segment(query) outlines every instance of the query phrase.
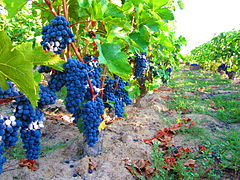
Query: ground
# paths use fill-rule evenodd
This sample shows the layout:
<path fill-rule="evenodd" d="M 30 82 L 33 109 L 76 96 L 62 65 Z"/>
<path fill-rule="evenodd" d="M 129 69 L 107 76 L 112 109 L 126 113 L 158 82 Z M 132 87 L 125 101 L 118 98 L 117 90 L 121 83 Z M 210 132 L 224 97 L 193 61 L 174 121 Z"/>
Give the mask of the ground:
<path fill-rule="evenodd" d="M 95 157 L 84 156 L 83 151 L 83 137 L 75 126 L 69 123 L 68 115 L 62 116 L 48 115 L 43 131 L 42 142 L 42 150 L 40 157 L 37 161 L 39 170 L 33 172 L 25 167 L 23 168 L 18 166 L 19 159 L 24 157 L 20 142 L 14 147 L 7 150 L 6 155 L 9 159 L 4 165 L 3 172 L 0 179 L 6 180 L 13 179 L 35 180 L 38 179 L 62 179 L 111 180 L 136 179 L 125 166 L 127 162 L 137 160 L 152 160 L 152 146 L 142 140 L 153 138 L 160 129 L 171 126 L 183 118 L 189 118 L 197 123 L 188 131 L 183 131 L 174 136 L 172 140 L 173 147 L 185 147 L 183 146 L 196 147 L 201 145 L 209 139 L 216 139 L 221 135 L 225 136 L 234 130 L 239 135 L 235 137 L 239 138 L 240 117 L 238 116 L 240 99 L 238 92 L 240 87 L 238 79 L 232 80 L 228 80 L 216 74 L 200 70 L 191 72 L 188 68 L 184 68 L 174 73 L 169 85 L 169 87 L 161 87 L 154 92 L 143 97 L 138 107 L 130 106 L 126 107 L 127 118 L 121 119 L 116 119 L 111 123 L 101 132 L 102 148 L 102 154 Z M 224 170 L 224 174 L 221 179 L 235 179 L 239 178 L 239 172 L 233 172 L 234 166 L 228 171 Z M 89 173 L 89 164 L 94 169 L 92 173 Z M 72 177 L 75 172 L 78 177 Z"/>

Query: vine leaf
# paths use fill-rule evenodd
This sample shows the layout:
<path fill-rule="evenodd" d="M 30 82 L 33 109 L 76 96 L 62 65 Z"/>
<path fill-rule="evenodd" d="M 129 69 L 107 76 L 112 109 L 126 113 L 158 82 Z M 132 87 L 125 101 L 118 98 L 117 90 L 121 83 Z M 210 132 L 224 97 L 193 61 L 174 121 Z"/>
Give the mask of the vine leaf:
<path fill-rule="evenodd" d="M 52 52 L 44 52 L 42 48 L 42 46 L 34 47 L 36 48 L 32 49 L 32 43 L 28 42 L 30 43 L 25 43 L 17 47 L 18 50 L 20 51 L 30 59 L 34 66 L 35 65 L 43 65 L 51 67 L 54 69 L 62 71 L 64 69 L 58 65 L 60 65 L 66 62 L 62 59 L 57 55 L 56 55 Z"/>
<path fill-rule="evenodd" d="M 158 13 L 161 18 L 167 20 L 174 20 L 174 16 L 172 12 L 172 11 L 167 8 L 162 8 L 156 11 L 158 12 Z"/>
<path fill-rule="evenodd" d="M 26 95 L 34 107 L 37 105 L 37 102 L 39 98 L 38 92 L 39 88 L 37 84 L 35 83 L 32 70 L 33 69 L 33 65 L 30 59 L 32 57 L 25 56 L 23 53 L 16 49 L 13 49 L 12 43 L 10 39 L 5 32 L 1 31 L 0 32 L 0 40 L 1 38 L 0 47 L 0 75 L 14 82 L 19 89 L 21 91 Z M 5 82 L 4 78 L 1 78 L 1 85 Z"/>
<path fill-rule="evenodd" d="M 10 18 L 14 17 L 19 10 L 27 3 L 27 0 L 3 0 L 3 2 L 5 5 L 4 7 L 7 9 L 8 13 L 8 17 Z"/>
<path fill-rule="evenodd" d="M 130 38 L 134 41 L 133 45 L 145 52 L 146 52 L 149 44 L 149 33 L 146 27 L 142 25 L 139 26 L 139 30 L 138 32 L 134 32 L 129 35 Z"/>
<path fill-rule="evenodd" d="M 0 76 L 0 88 L 4 91 L 8 89 L 9 87 L 9 86 L 6 82 L 5 78 L 1 73 Z"/>
<path fill-rule="evenodd" d="M 121 52 L 121 50 L 119 46 L 115 44 L 106 43 L 102 44 L 103 45 L 98 44 L 99 52 L 100 52 L 99 57 L 99 62 L 108 66 L 109 70 L 113 73 L 118 75 L 124 79 L 127 80 L 129 77 L 130 72 L 131 74 L 131 67 L 129 63 L 128 62 L 128 55 L 123 52 Z"/>

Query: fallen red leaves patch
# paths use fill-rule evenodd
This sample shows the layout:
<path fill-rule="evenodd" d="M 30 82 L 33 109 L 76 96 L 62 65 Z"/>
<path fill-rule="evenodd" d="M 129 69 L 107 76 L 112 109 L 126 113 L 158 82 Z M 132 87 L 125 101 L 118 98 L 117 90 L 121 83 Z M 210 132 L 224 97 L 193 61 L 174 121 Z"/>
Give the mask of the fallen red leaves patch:
<path fill-rule="evenodd" d="M 206 150 L 206 147 L 202 145 L 199 145 L 198 148 L 200 153 L 201 153 Z"/>
<path fill-rule="evenodd" d="M 151 165 L 150 161 L 146 160 L 137 160 L 133 161 L 129 160 L 125 160 L 125 168 L 127 168 L 131 174 L 135 176 L 135 175 L 140 176 L 147 178 L 150 178 L 153 174 L 155 170 L 155 168 L 151 167 Z"/>
<path fill-rule="evenodd" d="M 191 159 L 190 158 L 190 153 L 197 153 L 195 152 L 201 153 L 201 152 L 206 150 L 207 149 L 203 146 L 198 146 L 198 148 L 192 148 L 185 146 L 178 148 L 174 147 L 172 142 L 172 138 L 178 133 L 181 128 L 187 129 L 192 127 L 192 126 L 196 124 L 196 121 L 192 121 L 192 119 L 191 118 L 183 117 L 179 122 L 175 124 L 170 124 L 172 125 L 168 128 L 163 128 L 159 130 L 153 138 L 147 139 L 143 139 L 143 141 L 147 144 L 153 145 L 154 140 L 159 141 L 157 145 L 157 150 L 162 152 L 163 159 L 164 157 L 163 163 L 161 166 L 170 173 L 175 172 L 176 174 L 176 167 L 177 169 L 180 163 L 186 167 L 190 167 L 185 169 L 185 171 L 190 171 L 194 170 L 196 162 L 195 160 Z M 137 176 L 146 177 L 144 178 L 149 178 L 156 173 L 160 173 L 156 168 L 152 167 L 150 161 L 146 160 L 136 160 L 138 161 L 125 160 L 125 166 L 129 171 L 132 175 Z"/>
<path fill-rule="evenodd" d="M 192 159 L 189 159 L 183 164 L 187 167 L 191 167 L 193 170 L 196 162 L 196 161 Z"/>
<path fill-rule="evenodd" d="M 27 159 L 21 159 L 19 163 L 18 162 L 19 166 L 24 167 L 28 167 L 30 170 L 35 171 L 38 169 L 35 165 L 36 165 L 36 161 L 35 160 Z"/>

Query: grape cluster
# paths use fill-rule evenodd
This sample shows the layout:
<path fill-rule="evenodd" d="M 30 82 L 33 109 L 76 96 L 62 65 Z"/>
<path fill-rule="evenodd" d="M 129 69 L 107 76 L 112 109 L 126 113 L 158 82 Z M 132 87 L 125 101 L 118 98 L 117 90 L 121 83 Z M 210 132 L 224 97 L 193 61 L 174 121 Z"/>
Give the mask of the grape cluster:
<path fill-rule="evenodd" d="M 103 102 L 101 98 L 97 97 L 95 101 L 90 100 L 85 103 L 82 104 L 82 113 L 83 121 L 84 135 L 86 136 L 88 145 L 91 147 L 95 146 L 94 145 L 98 140 L 99 131 L 98 128 L 100 124 L 101 120 L 101 116 L 104 112 L 104 106 Z"/>
<path fill-rule="evenodd" d="M 190 66 L 201 66 L 198 64 L 190 64 Z"/>
<path fill-rule="evenodd" d="M 101 79 L 101 73 L 102 69 L 99 65 L 98 60 L 98 58 L 90 55 L 85 55 L 84 57 L 84 61 L 86 64 L 87 65 L 86 68 L 88 72 L 88 76 L 90 80 L 94 90 L 94 93 L 97 94 L 100 92 L 101 82 L 100 77 Z M 88 84 L 87 87 L 87 91 L 85 97 L 86 99 L 90 100 L 92 97 L 90 90 L 90 88 Z"/>
<path fill-rule="evenodd" d="M 87 81 L 87 77 L 86 64 L 83 63 L 75 59 L 73 59 L 69 58 L 67 63 L 64 64 L 64 69 L 66 74 L 65 78 L 66 82 L 65 84 L 67 89 L 66 106 L 67 110 L 71 113 L 74 114 L 79 112 L 79 107 L 80 103 L 84 101 L 84 97 L 86 92 L 86 87 L 88 83 Z"/>
<path fill-rule="evenodd" d="M 19 93 L 16 87 L 12 82 L 8 82 L 6 83 L 10 86 L 9 87 L 8 89 L 4 91 L 0 88 L 0 99 L 9 98 L 13 98 L 19 96 Z"/>
<path fill-rule="evenodd" d="M 47 105 L 54 104 L 56 101 L 57 97 L 53 91 L 52 91 L 47 87 L 40 84 L 39 83 L 40 90 L 39 92 L 40 98 L 38 102 L 38 107 L 41 109 L 45 107 Z"/>
<path fill-rule="evenodd" d="M 63 16 L 57 16 L 52 20 L 51 20 L 50 24 L 47 25 L 42 28 L 42 37 L 43 41 L 41 41 L 41 45 L 42 45 L 44 50 L 50 51 L 54 51 L 54 53 L 59 54 L 63 53 L 62 52 L 62 49 L 65 49 L 68 44 L 73 42 L 76 40 L 72 37 L 74 37 L 74 35 L 69 27 L 70 24 L 69 23 Z"/>
<path fill-rule="evenodd" d="M 20 130 L 22 140 L 24 144 L 23 148 L 25 149 L 26 157 L 27 159 L 31 159 L 33 160 L 38 159 L 38 155 L 41 148 L 40 147 L 40 143 L 41 133 L 40 129 L 36 129 L 32 130 L 25 128 L 24 128 Z"/>
<path fill-rule="evenodd" d="M 3 157 L 4 149 L 4 144 L 3 140 L 0 139 L 0 175 L 2 173 L 2 169 L 3 165 L 6 161 L 6 159 L 7 158 Z M 1 133 L 5 130 L 1 129 L 1 122 L 0 125 L 0 133 Z M 3 137 L 1 136 L 0 136 L 1 139 Z"/>
<path fill-rule="evenodd" d="M 122 81 L 124 80 L 116 75 L 114 75 L 114 79 L 110 79 L 110 78 L 108 75 L 105 80 L 104 96 L 103 100 L 104 98 L 105 107 L 107 107 L 112 108 L 108 101 L 113 101 L 114 103 L 115 114 L 119 117 L 123 117 L 124 115 L 124 106 L 132 104 L 132 100 L 129 98 L 128 93 L 124 88 L 125 86 L 129 86 L 129 83 Z"/>
<path fill-rule="evenodd" d="M 225 71 L 226 73 L 228 66 L 224 63 L 222 63 L 218 68 L 217 70 L 218 72 Z"/>
<path fill-rule="evenodd" d="M 3 124 L 4 122 L 3 118 L 1 116 L 0 121 L 0 174 L 2 173 L 2 169 L 3 165 L 6 161 L 6 159 L 7 158 L 3 157 L 4 149 L 4 138 L 5 128 Z"/>
<path fill-rule="evenodd" d="M 50 73 L 52 70 L 52 68 L 47 66 L 41 65 L 40 66 L 38 70 L 39 73 Z"/>
<path fill-rule="evenodd" d="M 41 135 L 40 128 L 44 128 L 43 122 L 45 119 L 45 117 L 38 107 L 34 109 L 30 102 L 26 97 L 27 96 L 22 96 L 18 99 L 16 99 L 16 106 L 15 117 L 22 122 L 21 129 L 20 131 L 22 140 L 24 145 L 23 148 L 25 149 L 26 157 L 26 158 L 31 159 L 33 160 L 38 158 L 38 156 L 40 149 L 40 139 Z"/>
<path fill-rule="evenodd" d="M 170 67 L 164 70 L 164 71 L 166 75 L 167 76 L 162 76 L 162 78 L 161 78 L 163 83 L 166 84 L 167 84 L 171 76 L 172 72 L 172 68 Z"/>
<path fill-rule="evenodd" d="M 115 91 L 114 89 L 115 81 L 108 76 L 106 76 L 105 80 L 104 84 L 105 82 L 104 93 L 103 99 L 104 103 L 104 106 L 109 108 L 113 107 L 107 102 L 110 101 L 115 102 L 116 100 Z"/>
<path fill-rule="evenodd" d="M 3 125 L 5 130 L 4 134 L 3 138 L 4 136 L 4 146 L 7 147 L 14 146 L 16 143 L 18 139 L 18 129 L 19 129 L 21 125 L 21 121 L 16 119 L 16 117 L 14 116 L 4 116 L 4 118 L 1 114 L 0 117 L 1 121 L 3 121 Z"/>
<path fill-rule="evenodd" d="M 48 83 L 48 88 L 53 92 L 57 92 L 61 90 L 61 88 L 65 85 L 66 81 L 66 74 L 63 70 L 63 72 L 59 71 L 54 71 L 54 72 L 52 75 L 51 73 L 50 80 Z"/>
<path fill-rule="evenodd" d="M 149 67 L 150 63 L 150 61 L 148 57 L 147 57 L 145 52 L 141 53 L 140 55 L 136 54 L 136 58 L 135 67 L 134 75 L 135 77 L 133 78 L 144 78 L 145 76 L 145 74 Z"/>

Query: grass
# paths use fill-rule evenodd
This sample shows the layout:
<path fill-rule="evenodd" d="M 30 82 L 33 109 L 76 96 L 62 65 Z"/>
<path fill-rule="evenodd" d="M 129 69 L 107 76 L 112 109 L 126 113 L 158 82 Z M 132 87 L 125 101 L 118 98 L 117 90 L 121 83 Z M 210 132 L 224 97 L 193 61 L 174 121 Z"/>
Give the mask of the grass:
<path fill-rule="evenodd" d="M 23 150 L 23 145 L 22 141 L 18 141 L 15 146 L 7 148 L 4 155 L 7 159 L 21 159 L 25 157 L 24 148 Z M 48 154 L 52 153 L 58 149 L 59 149 L 63 148 L 69 145 L 75 141 L 77 139 L 73 139 L 67 143 L 61 142 L 59 142 L 55 144 L 50 146 L 48 145 L 41 145 L 40 156 L 43 157 L 47 155 Z"/>
<path fill-rule="evenodd" d="M 180 71 L 175 73 L 175 75 L 170 82 L 169 86 L 174 88 L 176 91 L 173 96 L 173 100 L 166 104 L 168 108 L 177 110 L 178 111 L 182 110 L 187 109 L 191 110 L 191 113 L 202 113 L 210 115 L 224 122 L 231 123 L 240 123 L 240 100 L 239 102 L 240 97 L 239 93 L 221 94 L 216 94 L 217 91 L 230 90 L 236 91 L 239 87 L 239 85 L 235 85 L 231 83 L 231 80 L 225 79 L 221 79 L 221 75 L 208 72 L 201 71 Z M 189 95 L 189 92 L 194 92 L 194 94 Z"/>
<path fill-rule="evenodd" d="M 154 176 L 148 179 L 156 180 L 189 179 L 225 179 L 224 177 L 236 179 L 238 178 L 240 171 L 240 130 L 238 129 L 222 127 L 217 127 L 213 130 L 205 125 L 201 125 L 202 122 L 197 122 L 196 125 L 189 129 L 180 130 L 179 133 L 183 135 L 185 142 L 193 141 L 196 146 L 203 145 L 207 150 L 202 153 L 198 154 L 195 152 L 188 154 L 187 159 L 182 159 L 177 159 L 177 165 L 168 171 L 162 166 L 166 167 L 165 158 L 174 152 L 170 147 L 167 152 L 169 153 L 165 154 L 159 149 L 157 144 L 155 144 L 152 150 L 152 167 L 156 168 Z M 215 93 L 217 90 L 226 91 L 226 90 L 235 91 L 239 89 L 239 85 L 235 85 L 231 83 L 231 80 L 226 79 L 222 79 L 220 75 L 209 72 L 205 72 L 200 70 L 201 71 L 182 71 L 176 72 L 169 85 L 175 89 L 171 96 L 172 100 L 165 103 L 169 109 L 174 109 L 178 112 L 174 117 L 166 116 L 160 113 L 160 117 L 164 122 L 168 126 L 177 122 L 181 117 L 184 109 L 188 109 L 191 111 L 186 113 L 188 114 L 193 113 L 206 114 L 226 123 L 240 123 L 240 96 L 238 93 L 220 94 Z M 188 158 L 196 160 L 196 164 L 194 171 L 187 169 L 184 164 Z M 208 123 L 207 120 L 201 120 L 205 123 Z M 137 177 L 140 179 L 147 179 L 142 177 Z M 202 87 L 202 91 L 198 90 Z M 209 167 L 209 173 L 207 171 Z"/>

